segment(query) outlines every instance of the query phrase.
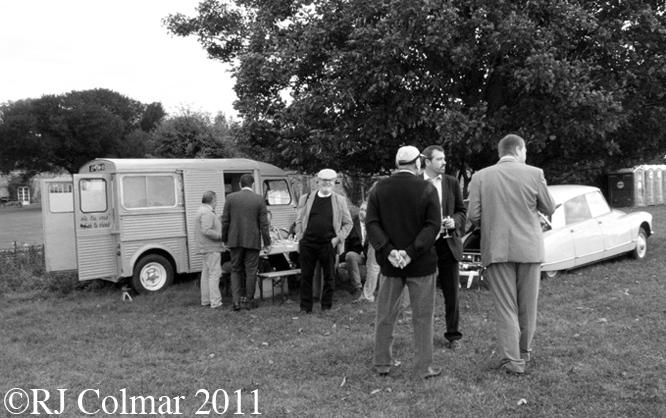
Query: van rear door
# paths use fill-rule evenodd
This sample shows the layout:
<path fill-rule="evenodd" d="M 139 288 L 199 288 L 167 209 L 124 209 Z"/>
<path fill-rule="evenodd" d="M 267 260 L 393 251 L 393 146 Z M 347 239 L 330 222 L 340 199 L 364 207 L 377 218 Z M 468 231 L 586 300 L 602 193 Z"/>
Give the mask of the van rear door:
<path fill-rule="evenodd" d="M 113 187 L 111 174 L 74 174 L 74 220 L 76 236 L 79 280 L 105 279 L 117 281 L 117 241 L 115 231 L 115 217 L 113 201 Z"/>
<path fill-rule="evenodd" d="M 73 185 L 72 181 L 68 179 L 44 179 L 41 184 L 42 196 L 42 211 L 44 244 L 45 264 L 47 272 L 77 270 L 76 246 L 74 226 L 74 208 Z"/>

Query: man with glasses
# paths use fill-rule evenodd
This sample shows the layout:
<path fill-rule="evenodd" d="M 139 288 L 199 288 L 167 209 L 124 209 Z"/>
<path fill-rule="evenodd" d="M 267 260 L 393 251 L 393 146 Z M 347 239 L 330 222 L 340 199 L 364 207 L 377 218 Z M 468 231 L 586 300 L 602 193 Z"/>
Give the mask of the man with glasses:
<path fill-rule="evenodd" d="M 443 292 L 445 307 L 446 329 L 444 336 L 446 341 L 445 347 L 454 350 L 459 349 L 462 335 L 459 329 L 459 262 L 462 258 L 463 252 L 462 240 L 466 219 L 466 208 L 464 204 L 459 183 L 455 177 L 445 174 L 446 163 L 444 149 L 440 146 L 434 145 L 426 148 L 423 152 L 425 159 L 424 179 L 431 182 L 437 190 L 442 212 L 442 225 L 435 246 L 438 259 L 438 284 Z"/>
<path fill-rule="evenodd" d="M 300 298 L 300 311 L 307 314 L 312 313 L 313 303 L 313 279 L 318 261 L 322 269 L 324 285 L 321 300 L 321 308 L 323 312 L 332 309 L 334 286 L 334 271 L 335 257 L 343 251 L 344 242 L 352 227 L 352 221 L 345 197 L 333 192 L 333 186 L 338 174 L 333 169 L 323 169 L 318 174 L 318 190 L 301 197 L 296 222 L 295 231 L 299 244 L 300 263 L 301 267 Z"/>

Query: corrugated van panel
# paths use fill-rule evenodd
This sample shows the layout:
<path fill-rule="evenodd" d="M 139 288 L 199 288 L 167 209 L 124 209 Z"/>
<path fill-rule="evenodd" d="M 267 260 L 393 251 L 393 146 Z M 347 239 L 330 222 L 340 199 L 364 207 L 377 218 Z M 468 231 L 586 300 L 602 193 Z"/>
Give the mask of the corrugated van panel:
<path fill-rule="evenodd" d="M 278 206 L 268 206 L 268 210 L 272 213 L 272 226 L 279 228 L 283 228 L 289 230 L 290 226 L 295 222 L 297 213 L 296 209 L 294 207 L 287 205 L 282 205 Z"/>
<path fill-rule="evenodd" d="M 194 225 L 197 211 L 201 204 L 201 200 L 205 191 L 212 190 L 216 192 L 218 200 L 216 212 L 220 217 L 223 210 L 225 198 L 225 189 L 223 172 L 221 170 L 217 171 L 203 171 L 185 170 L 183 173 L 183 180 L 185 192 L 185 199 L 186 217 L 187 223 L 186 227 L 187 234 L 189 261 L 189 271 L 193 272 L 197 271 L 201 271 L 203 263 L 201 255 L 196 253 L 196 245 L 194 237 L 195 229 Z"/>
<path fill-rule="evenodd" d="M 181 212 L 178 213 L 152 214 L 144 214 L 137 216 L 121 216 L 121 238 L 122 242 L 129 241 L 139 240 L 143 241 L 160 238 L 165 238 L 186 237 L 185 213 Z"/>
<path fill-rule="evenodd" d="M 91 280 L 95 279 L 108 278 L 108 272 L 112 271 L 117 272 L 116 255 L 115 251 L 109 251 L 110 248 L 115 248 L 115 236 L 110 235 L 84 236 L 78 236 L 78 252 L 79 280 Z M 113 277 L 114 281 L 116 277 Z"/>
<path fill-rule="evenodd" d="M 174 271 L 185 272 L 188 265 L 187 254 L 187 247 L 184 236 L 178 239 L 177 237 L 167 239 L 149 240 L 143 239 L 136 241 L 123 242 L 123 265 L 128 271 L 122 272 L 126 276 L 130 276 L 134 273 L 132 271 L 131 260 L 136 254 L 139 248 L 149 244 L 154 243 L 167 248 L 176 261 L 177 265 L 174 266 Z"/>

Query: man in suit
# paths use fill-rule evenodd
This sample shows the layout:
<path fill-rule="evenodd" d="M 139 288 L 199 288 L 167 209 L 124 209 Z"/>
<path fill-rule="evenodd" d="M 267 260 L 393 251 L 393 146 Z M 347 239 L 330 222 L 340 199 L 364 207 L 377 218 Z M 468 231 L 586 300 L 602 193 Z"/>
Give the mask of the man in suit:
<path fill-rule="evenodd" d="M 242 308 L 250 309 L 255 307 L 254 298 L 259 258 L 263 237 L 264 250 L 268 253 L 271 248 L 271 242 L 266 204 L 264 199 L 253 191 L 254 177 L 250 174 L 243 174 L 240 179 L 241 190 L 228 195 L 225 203 L 222 220 L 222 239 L 230 249 L 231 261 L 231 272 L 233 307 L 234 311 L 238 311 Z M 241 296 L 241 282 L 244 271 L 245 275 L 246 296 Z"/>
<path fill-rule="evenodd" d="M 380 181 L 370 193 L 366 219 L 369 239 L 376 252 L 376 259 L 380 266 L 382 277 L 378 296 L 375 325 L 374 368 L 381 375 L 387 375 L 392 368 L 401 365 L 392 354 L 393 332 L 400 308 L 400 300 L 404 287 L 407 286 L 411 303 L 414 334 L 415 357 L 413 375 L 418 378 L 428 378 L 440 375 L 442 369 L 431 367 L 433 362 L 433 338 L 434 310 L 436 290 L 437 255 L 433 244 L 441 226 L 441 211 L 436 188 L 420 176 L 421 156 L 417 148 L 409 145 L 399 148 L 396 157 L 397 172 L 390 177 Z"/>
<path fill-rule="evenodd" d="M 544 259 L 544 242 L 538 211 L 550 216 L 555 210 L 555 203 L 547 188 L 547 184 L 542 170 L 525 164 L 527 151 L 524 140 L 516 135 L 508 135 L 500 140 L 498 147 L 500 159 L 496 165 L 481 170 L 474 175 L 471 182 L 468 213 L 470 221 L 481 228 L 481 255 L 483 264 L 487 269 L 485 275 L 490 286 L 497 317 L 497 338 L 500 363 L 494 368 L 502 368 L 511 373 L 522 374 L 532 358 L 531 345 L 536 326 L 537 304 L 540 281 L 540 266 Z"/>
<path fill-rule="evenodd" d="M 466 210 L 458 180 L 454 177 L 445 174 L 446 163 L 444 149 L 440 146 L 434 145 L 426 148 L 423 152 L 425 159 L 424 179 L 431 182 L 437 190 L 442 211 L 443 224 L 435 244 L 435 248 L 438 256 L 438 283 L 443 292 L 445 307 L 446 329 L 444 336 L 446 340 L 445 347 L 455 350 L 460 348 L 459 340 L 463 337 L 459 327 L 459 262 L 462 258 L 463 251 L 461 238 L 463 234 L 466 221 Z"/>
<path fill-rule="evenodd" d="M 203 266 L 200 279 L 201 297 L 201 302 L 203 306 L 210 306 L 214 308 L 222 307 L 222 301 L 219 286 L 219 281 L 222 273 L 221 266 L 221 252 L 226 250 L 223 243 L 221 231 L 222 227 L 219 219 L 215 213 L 215 209 L 217 205 L 217 197 L 215 192 L 209 190 L 204 193 L 202 199 L 202 204 L 198 210 L 195 219 L 195 239 L 197 252 L 203 255 Z"/>
<path fill-rule="evenodd" d="M 362 296 L 362 283 L 359 266 L 366 265 L 368 243 L 365 223 L 365 219 L 367 207 L 367 203 L 363 202 L 360 207 L 358 216 L 353 219 L 353 226 L 345 241 L 345 251 L 341 257 L 345 262 L 346 269 L 348 270 L 353 287 L 353 298 L 357 299 Z"/>
<path fill-rule="evenodd" d="M 300 311 L 307 314 L 312 312 L 313 304 L 313 278 L 318 260 L 323 271 L 324 284 L 321 299 L 321 308 L 323 312 L 332 308 L 334 288 L 334 263 L 338 253 L 342 253 L 344 242 L 352 227 L 352 221 L 345 198 L 333 191 L 333 185 L 338 173 L 330 169 L 323 169 L 318 174 L 318 190 L 301 197 L 296 222 L 295 233 L 299 243 L 299 257 L 301 268 L 300 297 Z"/>

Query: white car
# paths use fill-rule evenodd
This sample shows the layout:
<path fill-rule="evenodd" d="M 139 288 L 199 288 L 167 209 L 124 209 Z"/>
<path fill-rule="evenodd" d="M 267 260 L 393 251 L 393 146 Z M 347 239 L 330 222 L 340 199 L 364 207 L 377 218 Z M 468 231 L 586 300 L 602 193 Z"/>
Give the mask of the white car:
<path fill-rule="evenodd" d="M 556 202 L 556 210 L 551 217 L 541 216 L 544 233 L 545 261 L 542 265 L 542 277 L 555 277 L 561 272 L 625 254 L 629 254 L 638 261 L 646 257 L 648 237 L 653 234 L 652 225 L 652 215 L 642 211 L 627 213 L 610 208 L 600 190 L 595 187 L 575 185 L 557 185 L 547 187 Z M 469 277 L 468 288 L 475 276 L 483 277 L 480 250 L 480 230 L 473 228 L 463 238 L 464 255 L 460 265 L 460 274 Z"/>

